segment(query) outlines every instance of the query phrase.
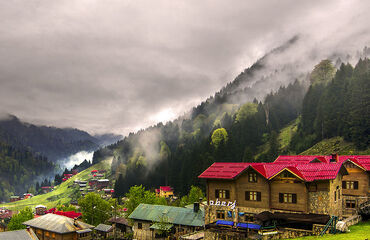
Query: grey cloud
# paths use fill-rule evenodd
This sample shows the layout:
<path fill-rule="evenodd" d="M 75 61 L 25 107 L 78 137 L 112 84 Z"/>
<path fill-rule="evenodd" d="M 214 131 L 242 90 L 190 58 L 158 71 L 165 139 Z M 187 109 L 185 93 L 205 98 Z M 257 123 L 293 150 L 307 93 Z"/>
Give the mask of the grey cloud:
<path fill-rule="evenodd" d="M 289 64 L 295 64 L 301 72 L 309 71 L 320 58 L 354 52 L 369 44 L 369 1 L 299 1 L 241 1 L 115 1 L 100 1 L 96 0 L 64 1 L 18 0 L 0 2 L 0 112 L 12 113 L 25 121 L 62 127 L 75 127 L 95 133 L 112 132 L 123 134 L 154 124 L 158 113 L 168 109 L 175 115 L 183 113 L 218 90 L 240 72 L 266 53 L 296 35 L 301 39 L 288 51 L 269 58 L 266 69 L 261 76 Z"/>

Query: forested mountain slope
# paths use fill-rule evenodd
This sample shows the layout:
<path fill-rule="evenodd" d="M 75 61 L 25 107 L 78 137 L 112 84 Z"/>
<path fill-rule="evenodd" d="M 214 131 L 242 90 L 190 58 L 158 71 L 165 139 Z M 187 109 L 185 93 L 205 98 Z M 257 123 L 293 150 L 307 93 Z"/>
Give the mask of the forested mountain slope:
<path fill-rule="evenodd" d="M 29 187 L 33 185 L 33 181 L 40 177 L 40 176 L 54 171 L 54 164 L 48 161 L 47 158 L 40 155 L 35 154 L 26 149 L 22 149 L 16 148 L 4 142 L 0 142 L 0 201 L 8 201 L 10 196 L 16 193 L 22 193 L 28 189 Z"/>
<path fill-rule="evenodd" d="M 280 154 L 297 154 L 307 149 L 326 138 L 337 136 L 343 136 L 347 141 L 354 142 L 356 147 L 361 150 L 369 147 L 369 84 L 370 80 L 369 73 L 370 61 L 367 59 L 359 61 L 355 68 L 348 64 L 342 64 L 338 71 L 329 60 L 324 60 L 316 65 L 312 72 L 302 76 L 265 97 L 263 102 L 256 99 L 240 103 L 231 101 L 233 93 L 239 94 L 238 99 L 246 99 L 251 97 L 242 98 L 243 91 L 230 85 L 192 110 L 189 118 L 184 117 L 172 122 L 157 125 L 128 136 L 116 144 L 109 146 L 94 153 L 94 163 L 107 156 L 113 156 L 112 170 L 116 175 L 123 174 L 124 191 L 134 184 L 143 184 L 151 189 L 160 185 L 168 184 L 174 187 L 178 193 L 185 193 L 192 184 L 199 184 L 197 177 L 202 171 L 215 161 L 272 161 Z M 253 66 L 243 73 L 253 75 L 250 71 L 257 71 L 261 66 Z M 244 85 L 238 82 L 238 86 Z"/>
<path fill-rule="evenodd" d="M 8 144 L 18 148 L 28 148 L 32 151 L 41 154 L 54 162 L 60 159 L 81 151 L 93 151 L 99 148 L 101 144 L 113 143 L 120 139 L 120 136 L 110 135 L 103 135 L 95 137 L 91 136 L 87 132 L 76 129 L 68 128 L 62 128 L 39 126 L 22 122 L 16 116 L 8 116 L 7 118 L 0 120 L 0 139 Z"/>

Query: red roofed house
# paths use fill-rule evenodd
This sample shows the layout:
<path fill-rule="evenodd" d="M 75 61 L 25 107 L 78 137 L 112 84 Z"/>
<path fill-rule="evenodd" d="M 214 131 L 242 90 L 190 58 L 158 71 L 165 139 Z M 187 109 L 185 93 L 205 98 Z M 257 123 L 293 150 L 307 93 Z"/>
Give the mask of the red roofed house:
<path fill-rule="evenodd" d="M 156 195 L 158 197 L 170 198 L 174 196 L 173 189 L 172 187 L 168 186 L 160 186 L 160 188 L 159 189 L 155 189 Z"/>
<path fill-rule="evenodd" d="M 274 163 L 214 163 L 198 177 L 206 180 L 207 201 L 208 205 L 206 211 L 205 221 L 206 225 L 216 224 L 221 222 L 233 225 L 255 222 L 255 215 L 267 211 L 271 212 L 271 214 L 284 213 L 284 217 L 294 219 L 294 222 L 312 230 L 314 222 L 323 224 L 327 223 L 321 220 L 333 215 L 342 217 L 342 179 L 348 173 L 341 161 L 331 161 L 317 156 L 297 158 L 290 156 L 279 157 Z M 208 230 L 204 239 L 213 239 L 212 230 Z M 311 219 L 309 223 L 300 222 L 300 219 Z"/>
<path fill-rule="evenodd" d="M 325 163 L 336 162 L 343 163 L 345 168 L 348 172 L 348 175 L 343 176 L 342 182 L 343 206 L 343 215 L 348 216 L 354 214 L 358 211 L 358 206 L 366 201 L 370 200 L 370 191 L 369 187 L 370 177 L 370 156 L 366 155 L 344 156 L 340 156 L 336 154 L 328 155 L 304 156 L 280 156 L 276 159 L 274 163 L 285 163 L 290 164 L 299 162 L 304 163 L 324 162 Z"/>

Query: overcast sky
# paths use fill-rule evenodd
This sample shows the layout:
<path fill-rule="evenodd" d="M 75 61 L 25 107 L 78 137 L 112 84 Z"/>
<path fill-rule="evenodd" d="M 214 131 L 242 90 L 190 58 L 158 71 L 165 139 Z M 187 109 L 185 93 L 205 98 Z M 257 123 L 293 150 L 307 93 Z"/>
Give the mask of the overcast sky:
<path fill-rule="evenodd" d="M 0 3 L 0 112 L 14 114 L 24 121 L 58 127 L 75 127 L 93 133 L 111 132 L 124 134 L 152 124 L 174 118 L 187 111 L 214 93 L 271 49 L 280 45 L 297 34 L 311 44 L 301 44 L 299 48 L 307 48 L 300 58 L 304 59 L 314 46 L 323 46 L 316 54 L 322 57 L 337 49 L 361 50 L 369 41 L 370 1 L 298 1 L 294 0 L 238 1 L 195 0 L 175 1 L 78 0 L 74 1 L 7 0 Z"/>

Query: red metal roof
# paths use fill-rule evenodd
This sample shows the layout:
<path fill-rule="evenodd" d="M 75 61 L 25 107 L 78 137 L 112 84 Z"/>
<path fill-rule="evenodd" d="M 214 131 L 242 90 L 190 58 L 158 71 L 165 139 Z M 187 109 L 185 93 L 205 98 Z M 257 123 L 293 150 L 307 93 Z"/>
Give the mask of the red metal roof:
<path fill-rule="evenodd" d="M 169 192 L 173 191 L 172 187 L 168 186 L 160 186 L 160 190 L 165 192 Z"/>
<path fill-rule="evenodd" d="M 240 175 L 244 171 L 248 168 L 252 168 L 255 170 L 267 179 L 270 179 L 274 177 L 278 174 L 286 170 L 292 173 L 302 180 L 310 182 L 310 181 L 321 180 L 335 179 L 342 166 L 344 159 L 348 159 L 348 157 L 339 158 L 338 162 L 330 162 L 331 156 L 283 156 L 272 163 L 220 163 L 214 163 L 199 176 L 199 178 L 216 179 L 233 179 Z M 367 164 L 370 168 L 370 161 L 369 163 L 370 156 L 366 157 L 364 156 L 360 158 L 356 158 L 356 161 L 363 166 Z M 312 162 L 312 160 L 320 160 L 316 161 Z"/>
<path fill-rule="evenodd" d="M 317 160 L 324 163 L 330 163 L 330 159 L 332 159 L 332 155 L 311 155 L 313 156 L 304 155 L 286 156 L 282 155 L 277 158 L 273 163 L 286 164 L 308 163 L 312 163 L 313 160 Z M 370 156 L 368 155 L 339 155 L 338 158 L 338 162 L 343 162 L 347 160 L 349 160 L 359 165 L 365 169 L 366 171 L 370 171 Z"/>
<path fill-rule="evenodd" d="M 197 177 L 202 178 L 223 179 L 233 179 L 237 176 L 243 171 L 251 164 L 249 163 L 236 163 L 226 162 L 228 163 L 220 162 L 215 162 L 207 169 L 200 175 Z"/>

